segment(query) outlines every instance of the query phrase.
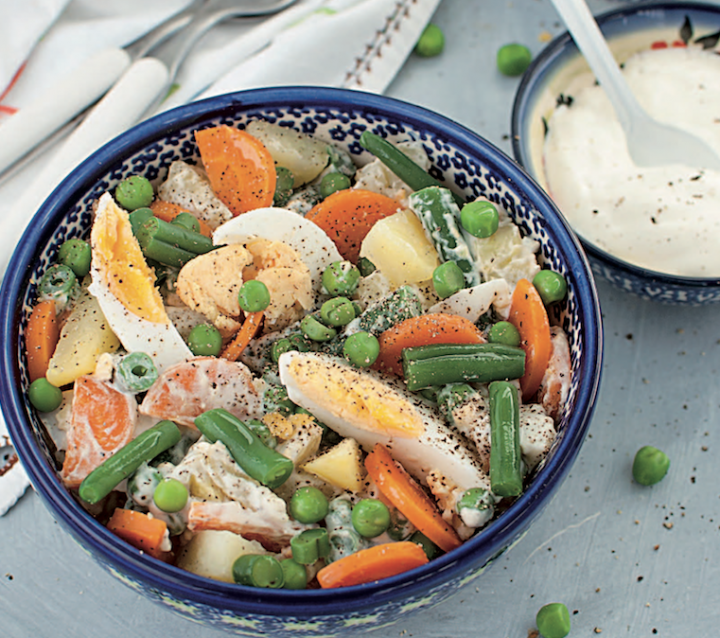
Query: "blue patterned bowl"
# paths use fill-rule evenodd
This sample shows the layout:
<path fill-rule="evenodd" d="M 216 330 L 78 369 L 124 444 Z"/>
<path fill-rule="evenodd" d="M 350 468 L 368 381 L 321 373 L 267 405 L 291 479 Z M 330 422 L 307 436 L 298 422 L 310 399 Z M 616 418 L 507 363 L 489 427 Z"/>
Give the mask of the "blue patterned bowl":
<path fill-rule="evenodd" d="M 104 568 L 130 587 L 196 621 L 242 635 L 284 637 L 347 635 L 390 624 L 406 614 L 429 608 L 481 574 L 493 559 L 519 540 L 565 478 L 586 435 L 597 396 L 601 373 L 602 334 L 599 304 L 590 269 L 579 243 L 546 195 L 510 159 L 472 132 L 434 113 L 391 99 L 351 91 L 301 87 L 256 90 L 213 98 L 171 111 L 145 122 L 110 142 L 81 164 L 42 205 L 17 248 L 3 282 L 1 298 L 2 345 L 0 402 L 14 443 L 33 485 L 53 515 Z M 422 141 L 433 162 L 433 175 L 470 197 L 483 194 L 505 206 L 526 233 L 542 242 L 542 260 L 569 279 L 567 304 L 556 310 L 553 320 L 563 325 L 572 342 L 573 381 L 567 409 L 553 450 L 525 494 L 481 533 L 458 549 L 416 570 L 378 582 L 336 590 L 261 590 L 204 579 L 144 555 L 119 539 L 84 512 L 60 483 L 43 428 L 26 401 L 27 378 L 23 335 L 37 281 L 65 238 L 88 235 L 93 201 L 129 174 L 143 174 L 152 179 L 162 175 L 174 159 L 198 160 L 192 134 L 197 128 L 222 123 L 241 127 L 251 119 L 262 118 L 340 143 L 361 161 L 370 159 L 357 142 L 364 129 L 394 139 L 413 137 Z"/>
<path fill-rule="evenodd" d="M 587 69 L 571 36 L 566 32 L 552 41 L 536 58 L 523 76 L 515 97 L 512 114 L 512 140 L 514 157 L 542 187 L 546 187 L 542 158 L 542 149 L 547 121 L 569 81 L 576 74 Z M 599 15 L 596 19 L 617 59 L 621 61 L 659 41 L 670 43 L 681 41 L 717 45 L 720 28 L 720 5 L 690 2 L 639 2 Z M 720 302 L 720 278 L 680 277 L 646 269 L 621 260 L 580 236 L 581 242 L 588 255 L 593 272 L 619 288 L 642 298 L 669 304 L 696 306 Z"/>

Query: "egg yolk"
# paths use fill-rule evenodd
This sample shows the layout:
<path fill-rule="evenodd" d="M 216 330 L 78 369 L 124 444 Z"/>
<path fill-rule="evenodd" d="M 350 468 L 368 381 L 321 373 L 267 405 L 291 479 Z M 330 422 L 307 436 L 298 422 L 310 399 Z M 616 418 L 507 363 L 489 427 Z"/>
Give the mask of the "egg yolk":
<path fill-rule="evenodd" d="M 298 389 L 309 399 L 318 405 L 358 428 L 392 437 L 415 438 L 423 434 L 425 429 L 421 416 L 409 401 L 389 385 L 340 363 L 330 363 L 307 356 L 297 356 L 289 365 L 288 371 L 293 378 Z"/>
<path fill-rule="evenodd" d="M 110 195 L 106 193 L 100 198 L 95 220 L 92 228 L 91 239 L 93 255 L 93 265 L 100 277 L 101 281 L 128 311 L 141 318 L 154 323 L 169 323 L 162 299 L 154 284 L 155 278 L 153 270 L 147 265 L 137 240 L 133 234 L 128 213 L 117 206 Z"/>

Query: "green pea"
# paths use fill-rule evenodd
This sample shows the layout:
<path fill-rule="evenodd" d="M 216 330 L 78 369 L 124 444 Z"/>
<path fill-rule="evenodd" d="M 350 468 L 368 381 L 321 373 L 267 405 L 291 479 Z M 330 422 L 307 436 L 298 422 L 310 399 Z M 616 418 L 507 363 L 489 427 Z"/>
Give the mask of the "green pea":
<path fill-rule="evenodd" d="M 322 283 L 325 289 L 330 296 L 340 296 L 351 297 L 357 289 L 361 277 L 360 272 L 357 267 L 348 261 L 338 261 L 330 264 L 324 271 L 322 275 Z"/>
<path fill-rule="evenodd" d="M 306 315 L 302 320 L 300 324 L 300 328 L 303 334 L 313 341 L 320 342 L 328 341 L 337 336 L 337 331 L 333 328 L 324 325 L 312 315 Z"/>
<path fill-rule="evenodd" d="M 218 329 L 210 323 L 203 323 L 193 327 L 188 336 L 188 346 L 193 354 L 197 356 L 218 356 L 222 348 L 222 337 Z"/>
<path fill-rule="evenodd" d="M 570 632 L 571 627 L 569 611 L 565 605 L 561 603 L 551 603 L 542 607 L 538 612 L 536 616 L 536 621 L 537 629 L 544 638 L 565 638 Z"/>
<path fill-rule="evenodd" d="M 373 365 L 379 355 L 380 348 L 378 340 L 373 334 L 364 331 L 360 331 L 349 336 L 346 340 L 343 346 L 343 356 L 352 364 L 362 368 L 366 368 Z"/>
<path fill-rule="evenodd" d="M 642 485 L 647 486 L 653 485 L 659 482 L 664 478 L 668 471 L 670 466 L 670 461 L 667 455 L 662 451 L 652 446 L 644 446 L 637 451 L 633 461 L 632 470 L 633 477 L 636 482 Z"/>
<path fill-rule="evenodd" d="M 201 232 L 200 231 L 200 224 L 198 219 L 192 214 L 188 212 L 181 212 L 173 218 L 171 223 L 182 227 L 197 233 Z"/>
<path fill-rule="evenodd" d="M 153 497 L 156 506 L 162 511 L 170 513 L 181 511 L 186 505 L 188 498 L 188 491 L 185 485 L 176 479 L 168 478 L 160 482 L 155 489 Z"/>
<path fill-rule="evenodd" d="M 465 287 L 465 279 L 462 271 L 456 262 L 452 261 L 448 261 L 435 268 L 432 278 L 433 286 L 438 297 L 444 299 L 452 295 L 461 290 Z"/>
<path fill-rule="evenodd" d="M 365 257 L 360 257 L 358 260 L 356 265 L 362 277 L 366 277 L 373 273 L 376 269 L 376 267 L 370 260 Z"/>
<path fill-rule="evenodd" d="M 431 560 L 443 554 L 443 551 L 432 541 L 420 531 L 415 531 L 408 540 L 421 546 L 429 560 Z"/>
<path fill-rule="evenodd" d="M 280 166 L 276 166 L 276 183 L 273 204 L 276 206 L 281 207 L 285 205 L 293 193 L 294 179 L 295 181 L 294 174 L 288 168 Z"/>
<path fill-rule="evenodd" d="M 498 343 L 516 347 L 520 345 L 521 341 L 520 335 L 517 329 L 512 323 L 505 321 L 500 321 L 494 324 L 493 324 L 488 333 L 488 341 L 492 343 Z"/>
<path fill-rule="evenodd" d="M 415 53 L 422 57 L 434 57 L 440 54 L 444 49 L 445 40 L 443 32 L 438 26 L 433 23 L 429 23 L 423 31 L 415 47 Z"/>
<path fill-rule="evenodd" d="M 90 271 L 92 252 L 90 244 L 82 239 L 76 238 L 65 241 L 61 246 L 58 253 L 58 262 L 70 268 L 77 277 L 81 278 L 87 275 Z"/>
<path fill-rule="evenodd" d="M 316 523 L 324 519 L 329 510 L 329 504 L 327 499 L 323 493 L 317 488 L 312 486 L 304 486 L 295 491 L 290 500 L 289 507 L 290 513 L 295 520 L 301 523 L 308 524 Z"/>
<path fill-rule="evenodd" d="M 327 325 L 335 327 L 344 326 L 351 322 L 356 317 L 355 304 L 345 297 L 335 297 L 328 300 L 321 305 L 320 315 L 321 321 Z"/>
<path fill-rule="evenodd" d="M 464 230 L 474 237 L 481 238 L 486 238 L 492 236 L 497 230 L 499 226 L 499 217 L 497 209 L 491 202 L 483 200 L 478 200 L 464 205 L 461 211 L 461 224 Z"/>
<path fill-rule="evenodd" d="M 320 194 L 323 199 L 338 191 L 348 189 L 351 185 L 351 181 L 349 177 L 339 172 L 330 172 L 323 177 L 320 184 Z"/>
<path fill-rule="evenodd" d="M 375 538 L 387 530 L 391 522 L 389 509 L 383 502 L 377 499 L 369 498 L 360 501 L 353 507 L 351 517 L 353 526 L 360 535 L 369 538 Z"/>
<path fill-rule="evenodd" d="M 496 60 L 498 69 L 502 74 L 509 76 L 517 76 L 523 74 L 532 61 L 532 55 L 530 51 L 526 46 L 515 43 L 502 46 L 498 51 Z"/>
<path fill-rule="evenodd" d="M 269 427 L 259 419 L 253 419 L 248 419 L 245 423 L 249 430 L 251 430 L 268 448 L 275 449 L 277 446 L 277 438 L 272 433 Z"/>
<path fill-rule="evenodd" d="M 545 269 L 538 272 L 534 277 L 532 282 L 546 306 L 550 305 L 565 298 L 567 291 L 567 283 L 564 277 L 560 274 L 551 270 Z"/>
<path fill-rule="evenodd" d="M 31 383 L 28 389 L 28 396 L 31 404 L 40 412 L 51 412 L 57 409 L 62 403 L 62 391 L 57 387 L 53 385 L 44 377 L 37 379 Z"/>
<path fill-rule="evenodd" d="M 246 312 L 258 312 L 266 309 L 270 303 L 270 294 L 266 285 L 262 282 L 258 280 L 249 280 L 242 285 L 238 294 L 238 300 L 241 309 Z"/>
<path fill-rule="evenodd" d="M 279 561 L 284 575 L 284 582 L 283 589 L 304 590 L 307 586 L 307 572 L 305 567 L 296 561 L 290 558 Z"/>
<path fill-rule="evenodd" d="M 154 197 L 154 193 L 152 185 L 149 180 L 141 176 L 134 175 L 125 179 L 119 183 L 115 190 L 115 198 L 118 204 L 125 209 L 131 211 L 141 208 L 148 207 L 152 202 Z"/>

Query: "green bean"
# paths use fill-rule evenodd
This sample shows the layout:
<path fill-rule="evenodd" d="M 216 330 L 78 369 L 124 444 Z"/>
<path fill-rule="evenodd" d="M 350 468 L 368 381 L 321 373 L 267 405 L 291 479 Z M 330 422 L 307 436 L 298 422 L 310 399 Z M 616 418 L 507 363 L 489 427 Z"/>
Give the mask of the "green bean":
<path fill-rule="evenodd" d="M 444 553 L 438 546 L 420 531 L 415 531 L 408 540 L 421 546 L 429 560 L 436 558 Z"/>
<path fill-rule="evenodd" d="M 280 563 L 274 556 L 259 554 L 245 554 L 238 557 L 234 562 L 232 568 L 233 579 L 237 583 L 243 585 L 256 587 L 277 589 L 283 587 L 284 581 L 284 572 Z"/>
<path fill-rule="evenodd" d="M 200 233 L 200 224 L 198 218 L 189 212 L 183 211 L 178 214 L 172 219 L 171 224 L 180 226 L 196 233 Z"/>
<path fill-rule="evenodd" d="M 269 448 L 274 449 L 277 447 L 277 438 L 272 433 L 269 427 L 259 419 L 249 419 L 246 423 L 247 427 Z"/>
<path fill-rule="evenodd" d="M 220 440 L 227 448 L 231 455 L 238 464 L 248 475 L 267 487 L 274 489 L 283 484 L 291 474 L 294 468 L 292 460 L 267 447 L 253 431 L 239 419 L 222 408 L 217 408 L 205 412 L 197 417 L 194 422 L 199 431 L 212 443 Z"/>
<path fill-rule="evenodd" d="M 502 381 L 495 381 L 489 384 L 489 411 L 491 435 L 490 468 L 491 491 L 495 494 L 502 497 L 518 496 L 522 491 L 522 463 L 520 445 L 519 422 L 519 394 L 516 386 L 510 382 Z"/>
<path fill-rule="evenodd" d="M 151 357 L 145 353 L 139 352 L 134 352 L 124 356 L 120 361 L 117 367 L 117 371 L 119 379 L 124 388 L 129 391 L 135 393 L 147 391 L 155 382 L 159 377 L 158 371 Z"/>
<path fill-rule="evenodd" d="M 363 131 L 359 141 L 361 146 L 378 158 L 384 164 L 399 178 L 415 192 L 430 186 L 442 186 L 442 184 L 395 146 L 388 141 L 369 131 Z M 458 205 L 462 206 L 466 202 L 458 195 L 452 192 L 452 197 Z"/>
<path fill-rule="evenodd" d="M 470 382 L 485 383 L 496 380 L 521 378 L 524 373 L 525 363 L 525 354 L 522 349 L 498 344 L 444 345 L 440 344 L 404 349 L 402 354 L 404 375 L 408 389 L 414 391 L 431 386 Z"/>
<path fill-rule="evenodd" d="M 74 238 L 65 241 L 61 246 L 58 253 L 58 262 L 72 269 L 77 278 L 81 278 L 87 275 L 90 270 L 92 254 L 92 250 L 89 243 L 79 238 Z"/>
<path fill-rule="evenodd" d="M 184 250 L 196 255 L 208 253 L 215 248 L 211 239 L 200 233 L 188 229 L 183 226 L 166 222 L 154 216 L 146 219 L 138 230 L 138 233 L 147 234 L 155 240 Z"/>
<path fill-rule="evenodd" d="M 460 215 L 460 209 L 450 196 L 448 189 L 435 186 L 431 186 L 415 192 L 408 197 L 409 207 L 422 223 L 426 233 L 431 240 L 437 251 L 442 262 L 454 261 L 463 272 L 467 286 L 472 287 L 481 283 L 480 276 L 475 264 L 472 254 L 459 225 Z"/>
<path fill-rule="evenodd" d="M 645 486 L 654 485 L 663 479 L 669 470 L 670 465 L 670 461 L 668 457 L 664 452 L 653 446 L 644 446 L 638 450 L 634 458 L 632 469 L 633 478 L 638 483 Z"/>
<path fill-rule="evenodd" d="M 143 432 L 107 459 L 87 476 L 82 482 L 79 489 L 79 495 L 81 499 L 90 504 L 95 504 L 110 493 L 121 481 L 127 478 L 143 464 L 177 443 L 181 438 L 181 433 L 176 424 L 168 420 L 164 420 Z"/>
<path fill-rule="evenodd" d="M 154 217 L 152 209 L 145 207 L 134 210 L 128 215 L 133 234 L 137 236 L 137 231 L 145 222 Z"/>
<path fill-rule="evenodd" d="M 31 404 L 40 412 L 51 412 L 57 409 L 62 403 L 62 391 L 57 387 L 51 384 L 45 377 L 41 377 L 32 382 L 28 389 L 28 397 Z"/>
<path fill-rule="evenodd" d="M 561 603 L 549 603 L 540 608 L 536 616 L 536 626 L 543 638 L 564 638 L 570 633 L 571 627 L 570 615 L 566 606 Z"/>
<path fill-rule="evenodd" d="M 316 528 L 305 530 L 291 539 L 290 543 L 292 552 L 292 558 L 297 562 L 303 565 L 310 565 L 316 562 L 318 559 L 327 557 L 330 552 L 330 546 L 327 529 L 323 528 Z"/>
<path fill-rule="evenodd" d="M 150 235 L 143 232 L 143 227 L 141 227 L 136 235 L 142 251 L 146 258 L 153 260 L 161 264 L 175 268 L 180 268 L 197 256 L 197 254 L 160 241 Z"/>

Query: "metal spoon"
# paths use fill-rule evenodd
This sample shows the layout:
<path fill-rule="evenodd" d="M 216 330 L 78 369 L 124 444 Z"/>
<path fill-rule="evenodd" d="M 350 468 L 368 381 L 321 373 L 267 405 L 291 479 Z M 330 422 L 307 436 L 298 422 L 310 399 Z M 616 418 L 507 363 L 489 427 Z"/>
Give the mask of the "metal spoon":
<path fill-rule="evenodd" d="M 626 136 L 629 153 L 635 163 L 640 166 L 653 166 L 677 164 L 720 170 L 720 157 L 707 143 L 691 134 L 676 127 L 659 122 L 650 116 L 641 106 L 629 88 L 594 18 L 584 0 L 551 0 L 563 19 L 570 33 L 611 102 Z"/>

